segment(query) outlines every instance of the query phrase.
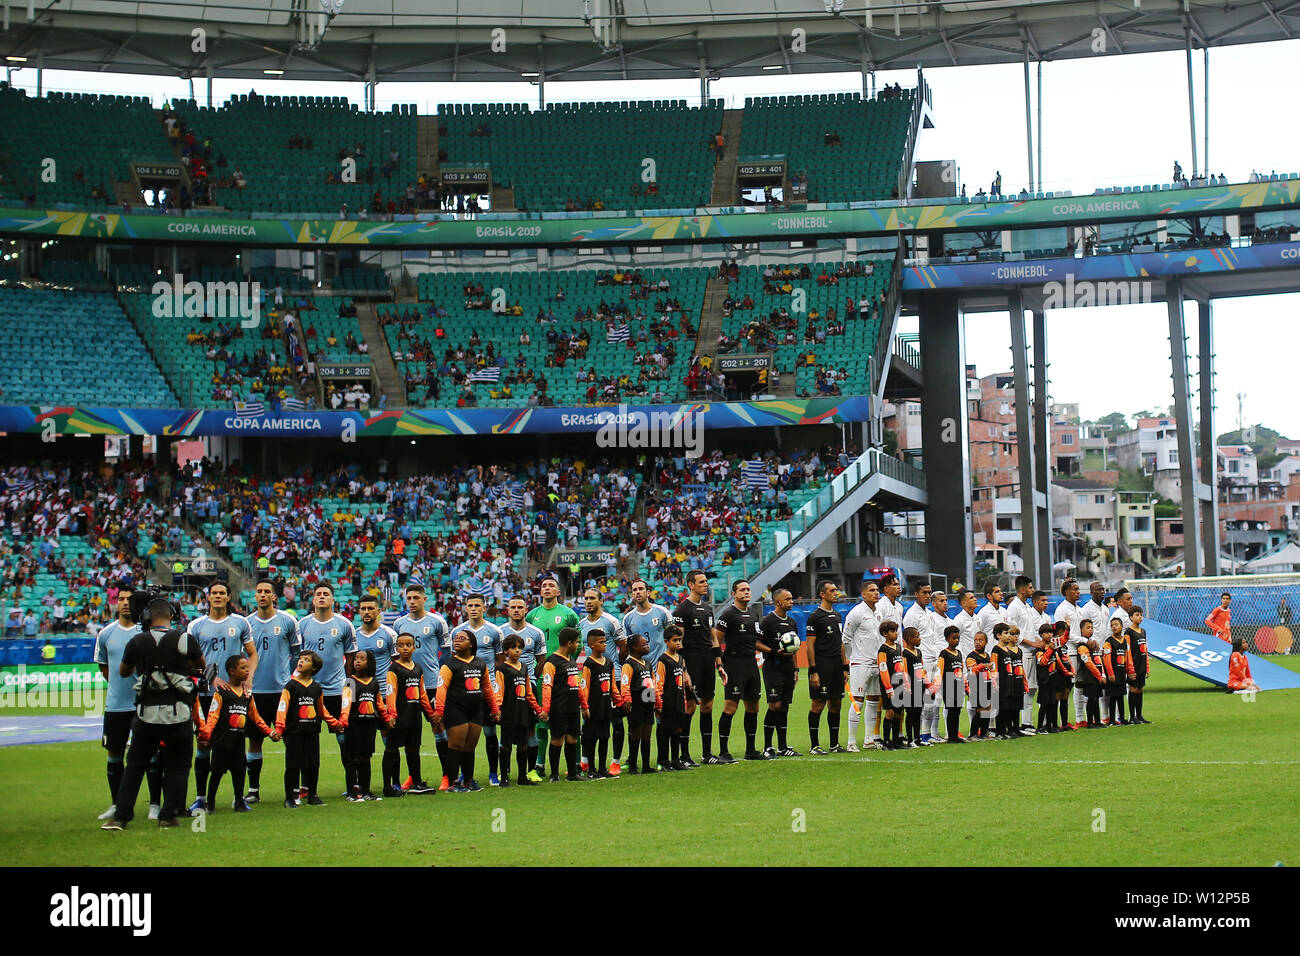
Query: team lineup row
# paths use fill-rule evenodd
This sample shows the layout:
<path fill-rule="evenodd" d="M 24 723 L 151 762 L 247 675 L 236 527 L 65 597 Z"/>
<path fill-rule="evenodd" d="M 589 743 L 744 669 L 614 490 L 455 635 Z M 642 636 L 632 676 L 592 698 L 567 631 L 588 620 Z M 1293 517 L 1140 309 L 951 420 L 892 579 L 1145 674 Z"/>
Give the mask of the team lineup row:
<path fill-rule="evenodd" d="M 1034 691 L 1040 701 L 1037 730 L 1050 732 L 1104 724 L 1143 723 L 1141 693 L 1149 667 L 1140 611 L 1122 589 L 1113 615 L 1101 588 L 1080 608 L 1077 583 L 1068 580 L 1054 620 L 1045 615 L 1046 595 L 1021 576 L 1010 603 L 992 586 L 978 615 L 973 591 L 958 592 L 959 613 L 948 618 L 945 594 L 921 585 L 905 615 L 897 580 L 864 581 L 861 600 L 842 621 L 835 609 L 836 583 L 823 580 L 801 644 L 788 589 L 778 589 L 766 616 L 743 579 L 732 584 L 730 601 L 716 616 L 706 602 L 708 575 L 689 574 L 687 594 L 675 610 L 651 603 L 644 581 L 633 582 L 631 608 L 621 620 L 604 610 L 598 590 L 586 591 L 584 616 L 559 602 L 559 582 L 545 577 L 537 606 L 512 597 L 503 626 L 485 620 L 482 598 L 466 598 L 467 620 L 453 628 L 426 607 L 422 585 L 406 588 L 407 614 L 385 626 L 376 599 L 361 598 L 358 626 L 337 612 L 329 585 L 315 587 L 311 614 L 298 620 L 278 609 L 271 581 L 256 584 L 256 609 L 245 617 L 231 612 L 229 588 L 218 582 L 208 590 L 209 613 L 173 630 L 174 611 L 159 613 L 144 632 L 132 618 L 131 591 L 119 594 L 118 617 L 96 640 L 95 659 L 109 683 L 103 734 L 113 806 L 101 816 L 105 829 L 119 829 L 131 819 L 142 778 L 149 779 L 151 815 L 167 826 L 182 814 L 215 809 L 219 782 L 230 772 L 240 812 L 259 800 L 263 744 L 268 739 L 285 742 L 285 806 L 318 805 L 320 724 L 337 733 L 350 802 L 431 792 L 480 790 L 474 772 L 479 739 L 484 736 L 490 785 L 541 784 L 549 751 L 552 781 L 565 759 L 568 780 L 608 779 L 629 773 L 683 770 L 699 766 L 691 756 L 691 725 L 698 712 L 703 764 L 735 763 L 728 746 L 734 714 L 743 704 L 746 760 L 798 755 L 785 739 L 801 646 L 807 657 L 811 754 L 855 752 L 865 717 L 867 747 L 885 750 L 1031 735 Z M 153 733 L 139 694 L 152 666 L 145 661 L 170 630 L 186 665 L 207 678 L 164 700 L 166 732 Z M 420 758 L 422 725 L 427 719 L 435 734 L 443 778 L 436 789 L 424 781 Z M 381 793 L 371 792 L 371 764 L 378 735 L 383 737 Z M 198 799 L 184 809 L 192 741 L 197 731 L 198 750 L 193 762 Z M 845 694 L 851 698 L 847 747 L 841 745 L 839 716 Z M 762 696 L 767 700 L 763 749 L 757 746 L 758 713 Z M 720 682 L 724 701 L 713 747 L 713 705 Z M 830 749 L 820 747 L 821 713 L 826 712 Z M 967 737 L 957 732 L 961 710 L 970 712 Z M 1068 697 L 1074 691 L 1077 721 L 1068 721 Z M 658 738 L 657 761 L 650 763 L 651 732 Z"/>

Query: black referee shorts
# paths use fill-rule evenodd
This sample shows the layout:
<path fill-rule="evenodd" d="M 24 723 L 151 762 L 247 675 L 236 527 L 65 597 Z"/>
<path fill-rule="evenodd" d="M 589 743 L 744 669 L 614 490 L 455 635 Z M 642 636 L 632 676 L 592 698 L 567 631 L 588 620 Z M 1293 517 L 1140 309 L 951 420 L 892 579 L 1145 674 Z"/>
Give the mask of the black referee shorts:
<path fill-rule="evenodd" d="M 727 657 L 722 664 L 727 673 L 727 683 L 725 689 L 725 700 L 730 701 L 758 701 L 762 693 L 762 689 L 757 662 L 750 653 Z"/>
<path fill-rule="evenodd" d="M 838 657 L 834 657 L 827 661 L 818 661 L 815 667 L 809 669 L 810 681 L 810 697 L 815 700 L 838 700 L 843 698 L 845 689 L 845 670 L 842 659 Z M 811 683 L 811 676 L 814 672 L 818 675 L 819 683 L 817 687 L 813 687 Z"/>
<path fill-rule="evenodd" d="M 711 647 L 707 650 L 689 651 L 683 654 L 686 669 L 697 695 L 701 701 L 713 700 L 716 693 L 716 677 L 715 658 Z"/>

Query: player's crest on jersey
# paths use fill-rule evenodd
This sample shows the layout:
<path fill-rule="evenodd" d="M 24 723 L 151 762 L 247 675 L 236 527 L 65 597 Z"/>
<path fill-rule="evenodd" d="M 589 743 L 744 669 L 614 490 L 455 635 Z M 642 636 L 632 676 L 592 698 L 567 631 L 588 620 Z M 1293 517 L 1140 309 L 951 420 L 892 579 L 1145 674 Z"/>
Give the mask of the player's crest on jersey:
<path fill-rule="evenodd" d="M 273 628 L 273 633 L 277 636 L 281 634 L 282 629 L 280 625 L 275 625 Z"/>
<path fill-rule="evenodd" d="M 337 637 L 340 630 L 336 627 L 331 627 L 330 632 L 330 637 Z"/>
<path fill-rule="evenodd" d="M 431 631 L 431 626 L 425 624 L 422 629 L 422 633 L 427 636 Z"/>
<path fill-rule="evenodd" d="M 384 646 L 384 642 L 382 638 L 376 638 L 376 648 L 381 650 Z"/>
<path fill-rule="evenodd" d="M 562 622 L 562 616 L 557 614 L 554 619 L 554 623 L 558 625 Z"/>
<path fill-rule="evenodd" d="M 228 627 L 228 636 L 233 637 L 236 635 L 236 627 L 232 625 Z"/>
<path fill-rule="evenodd" d="M 543 681 L 544 685 L 548 686 L 552 683 L 553 675 L 549 674 L 545 674 L 543 677 Z"/>

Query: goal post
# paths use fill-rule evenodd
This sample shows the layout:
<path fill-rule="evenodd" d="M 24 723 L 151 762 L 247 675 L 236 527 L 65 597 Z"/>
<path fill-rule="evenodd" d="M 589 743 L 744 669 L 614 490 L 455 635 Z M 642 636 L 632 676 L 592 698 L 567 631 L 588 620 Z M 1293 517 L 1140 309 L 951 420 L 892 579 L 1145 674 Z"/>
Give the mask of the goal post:
<path fill-rule="evenodd" d="M 1135 604 L 1143 608 L 1146 619 L 1201 634 L 1210 634 L 1205 618 L 1220 604 L 1220 595 L 1226 591 L 1231 595 L 1231 636 L 1244 638 L 1251 654 L 1300 654 L 1300 574 L 1294 574 L 1215 576 L 1185 578 L 1126 580 L 1125 585 L 1133 594 Z"/>

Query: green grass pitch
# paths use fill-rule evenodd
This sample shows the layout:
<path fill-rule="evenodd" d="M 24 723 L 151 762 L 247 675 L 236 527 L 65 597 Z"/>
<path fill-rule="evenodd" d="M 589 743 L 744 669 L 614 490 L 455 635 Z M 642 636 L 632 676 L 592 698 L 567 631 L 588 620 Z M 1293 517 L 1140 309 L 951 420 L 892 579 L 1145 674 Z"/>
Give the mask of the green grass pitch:
<path fill-rule="evenodd" d="M 94 817 L 108 805 L 102 750 L 94 743 L 0 747 L 0 773 L 7 795 L 0 817 L 0 857 L 7 865 L 415 865 L 919 865 L 1294 866 L 1300 864 L 1300 814 L 1293 796 L 1300 752 L 1294 729 L 1300 690 L 1265 692 L 1251 703 L 1156 663 L 1145 711 L 1154 724 L 904 752 L 807 757 L 614 780 L 349 804 L 341 800 L 342 771 L 333 739 L 322 738 L 322 791 L 327 807 L 286 810 L 281 805 L 282 748 L 269 744 L 262 784 L 267 801 L 245 816 L 231 813 L 229 779 L 200 833 L 188 826 L 161 832 L 145 819 L 143 798 L 135 821 L 124 833 L 101 832 Z M 792 746 L 807 751 L 806 683 L 801 683 L 791 721 Z M 739 713 L 733 726 L 732 749 L 744 746 Z M 479 780 L 487 783 L 480 749 Z"/>

